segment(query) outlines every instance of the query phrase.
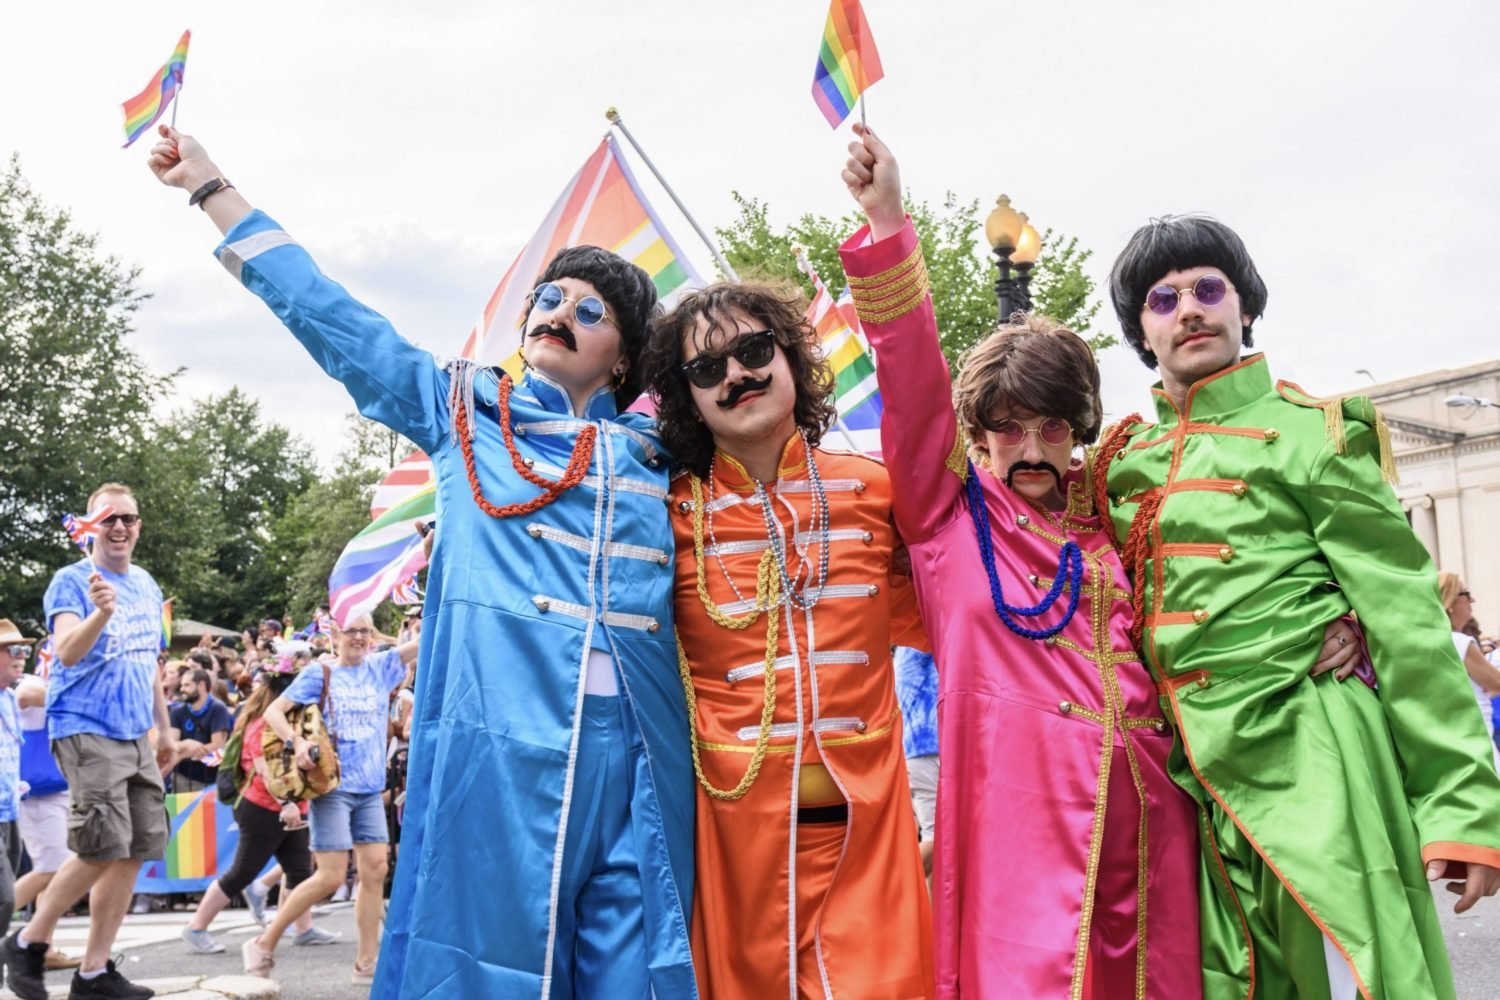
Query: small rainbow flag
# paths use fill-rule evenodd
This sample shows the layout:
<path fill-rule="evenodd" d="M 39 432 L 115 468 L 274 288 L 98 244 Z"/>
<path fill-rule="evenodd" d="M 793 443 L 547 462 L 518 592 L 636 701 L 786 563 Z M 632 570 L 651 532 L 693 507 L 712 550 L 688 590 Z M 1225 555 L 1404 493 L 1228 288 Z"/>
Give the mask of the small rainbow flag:
<path fill-rule="evenodd" d="M 813 98 L 833 129 L 837 128 L 848 116 L 862 93 L 883 77 L 883 70 L 873 37 L 858 0 L 831 0 L 822 40 L 812 88 Z"/>
<path fill-rule="evenodd" d="M 184 31 L 168 61 L 152 76 L 151 80 L 139 94 L 124 103 L 126 141 L 123 146 L 129 147 L 160 117 L 175 97 L 183 83 L 190 36 L 190 31 Z"/>
<path fill-rule="evenodd" d="M 173 635 L 173 605 L 175 598 L 166 600 L 162 604 L 162 649 L 166 650 L 170 648 Z"/>
<path fill-rule="evenodd" d="M 215 877 L 218 873 L 216 798 L 211 789 L 206 791 L 170 794 L 165 796 L 166 807 L 169 814 L 171 835 L 166 852 L 166 877 L 170 879 L 187 879 Z"/>

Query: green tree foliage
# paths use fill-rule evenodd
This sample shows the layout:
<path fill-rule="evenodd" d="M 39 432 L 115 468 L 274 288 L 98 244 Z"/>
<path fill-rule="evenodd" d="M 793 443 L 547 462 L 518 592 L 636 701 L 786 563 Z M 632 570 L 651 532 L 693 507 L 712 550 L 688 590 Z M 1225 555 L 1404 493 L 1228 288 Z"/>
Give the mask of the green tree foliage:
<path fill-rule="evenodd" d="M 148 446 L 139 451 L 130 480 L 139 497 L 145 526 L 135 558 L 154 574 L 166 595 L 177 597 L 176 610 L 185 617 L 237 628 L 267 615 L 279 618 L 288 605 L 287 583 L 270 552 L 273 527 L 294 499 L 307 493 L 319 478 L 309 448 L 282 426 L 262 420 L 258 403 L 235 388 L 226 394 L 202 400 L 162 421 L 155 429 Z"/>
<path fill-rule="evenodd" d="M 339 457 L 332 475 L 321 477 L 308 491 L 294 498 L 273 528 L 273 557 L 276 568 L 286 581 L 288 607 L 301 625 L 302 617 L 328 598 L 328 578 L 347 541 L 370 524 L 370 507 L 373 491 L 389 469 L 416 448 L 408 440 L 373 421 L 351 414 L 347 419 L 346 446 Z M 377 624 L 389 631 L 391 622 L 378 619 Z"/>
<path fill-rule="evenodd" d="M 999 308 L 993 287 L 998 271 L 982 240 L 983 217 L 976 201 L 961 202 L 950 192 L 938 206 L 908 197 L 905 204 L 922 242 L 943 349 L 952 364 L 978 340 L 995 328 Z M 736 193 L 732 194 L 740 215 L 716 233 L 726 258 L 741 277 L 794 282 L 812 295 L 812 284 L 796 265 L 793 248 L 800 246 L 826 286 L 836 296 L 846 283 L 837 247 L 865 221 L 857 211 L 837 219 L 805 214 L 785 228 L 773 224 L 767 203 Z M 1035 310 L 1057 319 L 1088 339 L 1096 351 L 1116 343 L 1116 339 L 1092 327 L 1100 305 L 1094 297 L 1095 284 L 1083 268 L 1092 252 L 1079 247 L 1078 240 L 1046 231 L 1031 286 Z"/>
<path fill-rule="evenodd" d="M 49 208 L 28 185 L 14 157 L 0 175 L 0 394 L 0 566 L 0 615 L 33 625 L 41 614 L 41 597 L 54 569 L 77 555 L 58 521 L 64 512 L 81 510 L 89 492 L 101 481 L 123 477 L 130 452 L 149 434 L 151 401 L 169 388 L 175 374 L 154 375 L 128 344 L 132 314 L 144 298 L 136 287 L 137 272 L 100 251 L 95 235 L 78 231 L 67 213 Z"/>

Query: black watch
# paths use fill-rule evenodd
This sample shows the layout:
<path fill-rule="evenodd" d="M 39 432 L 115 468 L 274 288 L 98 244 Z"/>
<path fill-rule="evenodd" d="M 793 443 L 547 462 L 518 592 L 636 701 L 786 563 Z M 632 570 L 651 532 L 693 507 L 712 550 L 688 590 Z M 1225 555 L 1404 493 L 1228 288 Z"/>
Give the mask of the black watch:
<path fill-rule="evenodd" d="M 193 192 L 188 203 L 190 207 L 200 206 L 208 197 L 222 190 L 233 188 L 232 183 L 222 178 L 213 178 L 205 183 Z"/>

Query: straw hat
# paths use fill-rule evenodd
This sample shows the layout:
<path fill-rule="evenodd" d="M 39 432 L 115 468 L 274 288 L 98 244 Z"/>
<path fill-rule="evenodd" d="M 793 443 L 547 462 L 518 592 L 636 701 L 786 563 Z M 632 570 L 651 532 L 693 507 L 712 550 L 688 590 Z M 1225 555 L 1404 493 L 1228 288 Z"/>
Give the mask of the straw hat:
<path fill-rule="evenodd" d="M 36 641 L 32 638 L 25 636 L 20 632 L 13 622 L 8 619 L 0 619 L 0 645 L 24 644 L 31 645 Z"/>

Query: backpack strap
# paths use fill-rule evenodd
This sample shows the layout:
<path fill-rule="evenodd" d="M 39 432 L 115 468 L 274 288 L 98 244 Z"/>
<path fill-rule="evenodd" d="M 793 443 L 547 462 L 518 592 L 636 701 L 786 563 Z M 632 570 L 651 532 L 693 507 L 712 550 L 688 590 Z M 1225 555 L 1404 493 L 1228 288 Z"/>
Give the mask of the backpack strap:
<path fill-rule="evenodd" d="M 320 710 L 326 721 L 328 711 L 329 692 L 331 677 L 331 669 L 326 663 L 322 663 L 323 682 L 318 702 Z"/>

